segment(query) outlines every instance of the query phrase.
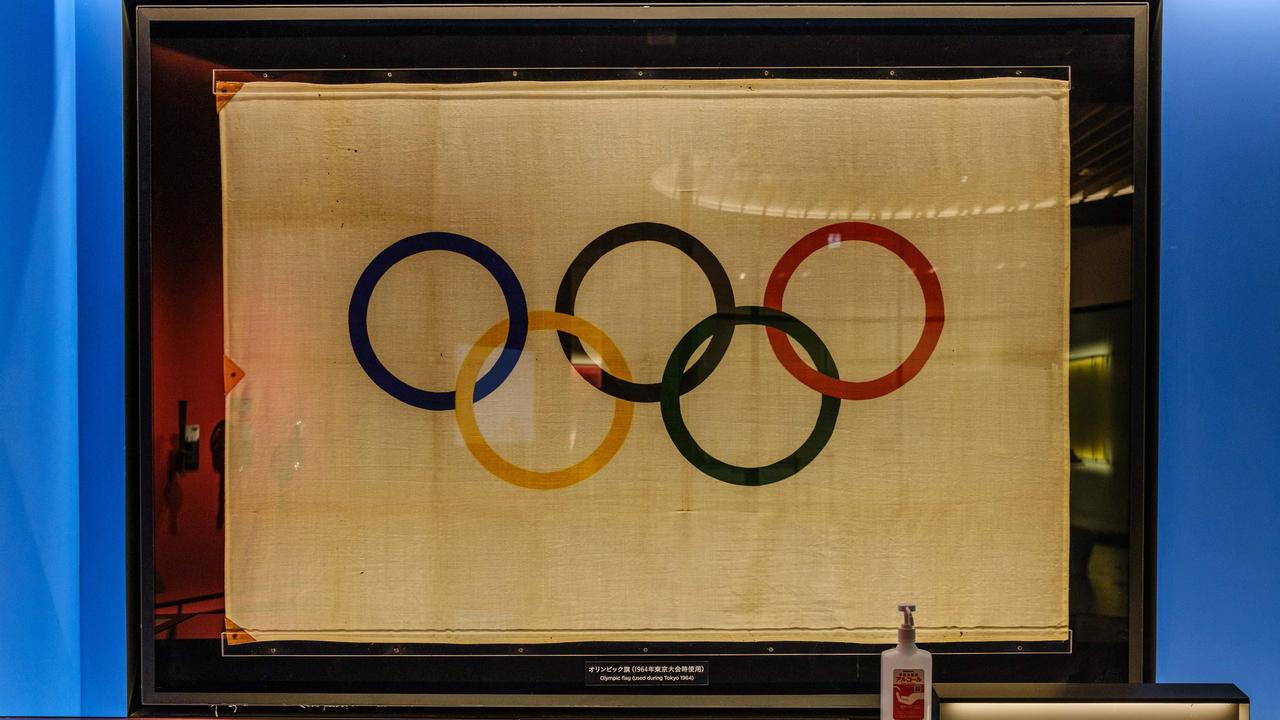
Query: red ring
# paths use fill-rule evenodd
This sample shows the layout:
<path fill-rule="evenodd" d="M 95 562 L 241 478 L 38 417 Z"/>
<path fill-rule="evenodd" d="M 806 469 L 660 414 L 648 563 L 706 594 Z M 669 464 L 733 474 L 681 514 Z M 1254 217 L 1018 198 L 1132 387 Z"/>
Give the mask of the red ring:
<path fill-rule="evenodd" d="M 793 348 L 786 334 L 771 327 L 767 329 L 768 339 L 776 357 L 792 376 L 816 392 L 846 400 L 864 400 L 884 396 L 899 388 L 918 374 L 928 360 L 939 341 L 944 323 L 944 306 L 942 290 L 934 267 L 921 251 L 907 239 L 884 227 L 864 222 L 845 222 L 825 226 L 806 235 L 787 250 L 773 269 L 765 291 L 763 306 L 782 312 L 783 296 L 790 278 L 801 263 L 818 249 L 843 242 L 864 241 L 883 247 L 901 258 L 915 276 L 923 293 L 925 304 L 925 324 L 915 348 L 897 368 L 876 379 L 862 382 L 841 380 L 824 374 L 809 366 Z"/>

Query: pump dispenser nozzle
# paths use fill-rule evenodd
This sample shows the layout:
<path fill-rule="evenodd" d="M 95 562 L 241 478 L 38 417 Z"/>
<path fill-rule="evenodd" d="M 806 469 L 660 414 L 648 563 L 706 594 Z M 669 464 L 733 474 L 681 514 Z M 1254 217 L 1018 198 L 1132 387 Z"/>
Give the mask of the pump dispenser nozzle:
<path fill-rule="evenodd" d="M 913 644 L 916 638 L 916 634 L 914 622 L 914 613 L 917 606 L 913 603 L 899 603 L 898 610 L 903 613 L 903 622 L 898 631 L 898 641 L 900 645 L 909 644 Z"/>

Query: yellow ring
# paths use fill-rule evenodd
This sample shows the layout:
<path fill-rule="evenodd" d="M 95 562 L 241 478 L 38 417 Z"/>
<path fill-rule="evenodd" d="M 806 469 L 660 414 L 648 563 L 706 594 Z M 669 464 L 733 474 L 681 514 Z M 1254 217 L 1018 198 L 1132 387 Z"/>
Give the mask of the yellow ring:
<path fill-rule="evenodd" d="M 631 401 L 617 399 L 611 425 L 600 445 L 580 462 L 562 469 L 544 472 L 528 470 L 513 464 L 498 455 L 484 438 L 476 422 L 473 401 L 475 385 L 484 361 L 494 349 L 506 340 L 509 319 L 505 319 L 486 331 L 469 352 L 461 365 L 456 385 L 455 417 L 463 439 L 473 456 L 495 476 L 514 485 L 531 489 L 545 490 L 569 487 L 592 475 L 608 463 L 621 447 L 630 429 L 634 407 Z M 624 380 L 632 380 L 629 368 L 617 346 L 597 327 L 578 317 L 551 311 L 529 311 L 528 331 L 555 330 L 572 334 L 599 352 L 609 372 Z"/>

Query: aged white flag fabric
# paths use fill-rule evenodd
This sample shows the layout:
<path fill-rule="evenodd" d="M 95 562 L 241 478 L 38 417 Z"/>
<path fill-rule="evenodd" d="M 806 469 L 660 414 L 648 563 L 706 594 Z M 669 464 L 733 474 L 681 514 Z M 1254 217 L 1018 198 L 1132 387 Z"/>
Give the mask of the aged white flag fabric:
<path fill-rule="evenodd" d="M 916 601 L 923 641 L 1059 640 L 1067 637 L 1068 441 L 1065 403 L 1068 264 L 1068 84 L 1055 79 L 998 78 L 960 81 L 754 80 L 335 85 L 259 82 L 227 88 L 221 111 L 226 352 L 228 379 L 226 615 L 237 641 L 288 639 L 466 643 L 605 641 L 892 641 L 898 601 Z"/>

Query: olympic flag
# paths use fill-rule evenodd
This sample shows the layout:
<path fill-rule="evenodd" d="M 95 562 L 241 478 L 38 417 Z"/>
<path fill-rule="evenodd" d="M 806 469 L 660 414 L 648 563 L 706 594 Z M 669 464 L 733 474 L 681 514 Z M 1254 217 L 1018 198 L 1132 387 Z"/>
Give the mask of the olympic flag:
<path fill-rule="evenodd" d="M 1068 445 L 1065 401 L 1068 256 L 1067 83 L 1043 79 L 1004 78 L 960 81 L 760 80 L 323 85 L 266 82 L 227 87 L 221 108 L 227 403 L 227 618 L 238 640 L 300 639 L 482 643 L 634 640 L 875 642 L 891 640 L 897 601 L 917 601 L 925 641 L 1065 639 L 1067 632 Z"/>

